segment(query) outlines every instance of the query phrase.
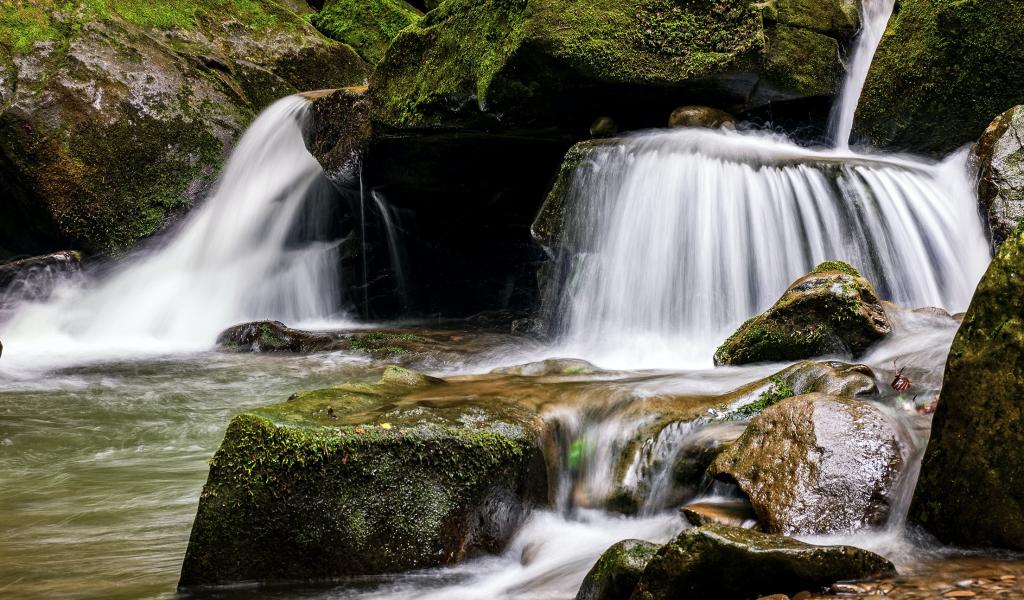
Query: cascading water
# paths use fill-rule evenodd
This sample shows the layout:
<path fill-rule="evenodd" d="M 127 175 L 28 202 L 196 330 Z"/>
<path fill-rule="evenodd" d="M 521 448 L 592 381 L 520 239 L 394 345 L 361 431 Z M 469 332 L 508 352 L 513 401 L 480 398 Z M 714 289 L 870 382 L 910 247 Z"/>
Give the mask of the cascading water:
<path fill-rule="evenodd" d="M 40 360 L 59 362 L 207 349 L 224 327 L 247 320 L 273 318 L 293 323 L 334 316 L 340 303 L 336 242 L 298 239 L 316 227 L 307 214 L 326 201 L 317 194 L 327 194 L 326 179 L 318 163 L 306 149 L 301 135 L 309 102 L 297 96 L 280 100 L 261 114 L 242 137 L 227 164 L 215 192 L 183 222 L 163 246 L 138 252 L 92 283 L 62 285 L 47 302 L 22 304 L 0 328 L 5 350 L 3 368 L 38 367 Z"/>
<path fill-rule="evenodd" d="M 875 53 L 887 26 L 895 4 L 895 0 L 861 0 L 861 30 L 851 56 L 851 60 L 847 68 L 847 74 L 829 124 L 830 133 L 836 147 L 842 149 L 848 148 L 857 106 Z"/>

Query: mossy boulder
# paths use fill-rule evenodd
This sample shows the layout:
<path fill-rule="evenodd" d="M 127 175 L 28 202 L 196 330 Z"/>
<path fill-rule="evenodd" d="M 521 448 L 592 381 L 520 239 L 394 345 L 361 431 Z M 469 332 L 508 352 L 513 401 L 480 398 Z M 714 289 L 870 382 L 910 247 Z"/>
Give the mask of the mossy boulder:
<path fill-rule="evenodd" d="M 761 533 L 745 529 L 713 524 L 686 530 L 661 548 L 645 570 L 631 598 L 635 600 L 671 600 L 687 598 L 716 598 L 724 600 L 744 600 L 774 593 L 793 594 L 805 590 L 826 587 L 840 580 L 853 580 L 895 575 L 895 568 L 888 560 L 868 551 L 848 546 L 815 546 L 782 536 Z"/>
<path fill-rule="evenodd" d="M 660 125 L 671 108 L 687 102 L 739 110 L 772 102 L 834 95 L 841 75 L 840 46 L 856 28 L 856 8 L 839 0 L 819 2 L 770 2 L 702 0 L 690 3 L 654 0 L 447 0 L 417 23 L 399 33 L 373 75 L 371 83 L 375 119 L 390 126 L 442 128 L 466 126 L 509 127 L 566 126 L 583 131 L 601 114 Z"/>
<path fill-rule="evenodd" d="M 827 355 L 857 355 L 891 332 L 889 320 L 871 284 L 852 267 L 842 262 L 827 262 L 818 266 L 815 270 L 794 282 L 771 308 L 747 321 L 718 348 L 714 356 L 716 364 L 744 364 L 757 362 L 794 360 Z"/>
<path fill-rule="evenodd" d="M 538 440 L 544 427 L 534 408 L 496 397 L 479 403 L 450 383 L 391 366 L 376 384 L 349 384 L 295 395 L 287 402 L 243 413 L 233 420 L 211 464 L 209 479 L 203 490 L 181 574 L 181 587 L 247 581 L 302 580 L 385 573 L 456 563 L 476 553 L 500 551 L 533 505 L 547 501 L 547 475 Z"/>
<path fill-rule="evenodd" d="M 941 391 L 910 512 L 910 518 L 947 543 L 1024 549 L 1024 476 L 1020 467 L 1024 462 L 1024 414 L 1021 409 L 1024 390 L 1024 225 L 1000 248 L 979 285 L 949 353 Z"/>
<path fill-rule="evenodd" d="M 576 600 L 628 600 L 648 563 L 652 560 L 660 548 L 660 545 L 647 541 L 628 539 L 615 544 L 604 552 L 586 576 L 576 596 Z"/>
<path fill-rule="evenodd" d="M 591 160 L 597 150 L 614 146 L 618 143 L 615 138 L 587 140 L 577 143 L 568 150 L 553 182 L 531 226 L 531 235 L 539 243 L 552 255 L 568 241 L 563 239 L 565 222 L 571 202 L 570 193 L 572 189 L 580 189 L 581 183 L 578 179 L 589 176 L 590 170 L 580 168 L 586 161 Z"/>
<path fill-rule="evenodd" d="M 280 321 L 256 321 L 233 326 L 220 333 L 216 341 L 217 346 L 224 350 L 236 352 L 283 352 L 306 353 L 337 350 L 345 347 L 346 341 L 337 335 L 304 331 L 290 328 Z"/>
<path fill-rule="evenodd" d="M 901 0 L 880 43 L 867 78 L 856 118 L 856 130 L 867 134 L 875 143 L 922 151 L 944 153 L 975 140 L 981 135 L 992 116 L 1024 102 L 1024 70 L 1010 66 L 1024 63 L 1024 3 L 1003 0 Z"/>
<path fill-rule="evenodd" d="M 744 433 L 719 456 L 708 470 L 715 479 L 737 484 L 750 500 L 762 529 L 772 533 L 803 534 L 848 533 L 883 524 L 888 517 L 903 460 L 902 431 L 880 409 L 871 403 L 851 398 L 812 393 L 789 398 L 767 408 L 751 421 Z"/>
<path fill-rule="evenodd" d="M 363 83 L 367 67 L 351 48 L 323 37 L 298 14 L 272 0 L 245 2 L 196 1 L 120 2 L 75 0 L 57 3 L 33 0 L 0 6 L 0 79 L 11 85 L 0 90 L 0 191 L 7 199 L 0 208 L 0 238 L 10 252 L 37 252 L 71 246 L 91 253 L 118 253 L 161 228 L 170 216 L 188 209 L 216 179 L 225 154 L 256 113 L 274 100 L 300 90 Z"/>
<path fill-rule="evenodd" d="M 979 172 L 979 203 L 981 211 L 987 218 L 993 249 L 997 249 L 1007 238 L 1011 237 L 1024 216 L 1024 104 L 1004 112 L 989 125 L 974 148 L 972 159 Z"/>
<path fill-rule="evenodd" d="M 717 128 L 735 128 L 736 120 L 730 113 L 717 109 L 704 106 L 682 106 L 673 110 L 668 119 L 669 128 L 688 127 Z"/>
<path fill-rule="evenodd" d="M 320 12 L 311 17 L 310 22 L 327 37 L 349 45 L 357 51 L 364 60 L 371 64 L 376 64 L 382 59 L 387 48 L 400 31 L 417 22 L 422 16 L 421 12 L 403 0 L 326 0 Z"/>

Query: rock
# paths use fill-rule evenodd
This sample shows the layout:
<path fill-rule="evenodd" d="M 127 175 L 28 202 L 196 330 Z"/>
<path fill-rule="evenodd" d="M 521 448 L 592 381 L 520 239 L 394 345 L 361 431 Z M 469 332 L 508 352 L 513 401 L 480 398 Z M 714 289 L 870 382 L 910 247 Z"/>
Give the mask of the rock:
<path fill-rule="evenodd" d="M 873 404 L 849 398 L 810 393 L 786 399 L 766 409 L 751 421 L 744 433 L 718 457 L 709 469 L 709 474 L 719 480 L 737 483 L 750 500 L 763 530 L 775 533 L 798 534 L 824 534 L 849 533 L 886 523 L 903 461 L 901 434 L 894 423 Z"/>
<path fill-rule="evenodd" d="M 777 102 L 835 95 L 842 70 L 838 48 L 856 29 L 855 7 L 842 1 L 761 3 L 745 0 L 720 6 L 675 4 L 654 0 L 514 0 L 448 0 L 397 36 L 371 79 L 374 119 L 390 126 L 407 128 L 496 127 L 506 128 L 559 126 L 585 132 L 593 115 L 637 116 L 641 126 L 657 126 L 655 121 L 640 123 L 645 115 L 665 114 L 682 99 L 694 99 L 713 106 L 746 108 Z"/>
<path fill-rule="evenodd" d="M 594 566 L 587 574 L 576 596 L 576 600 L 628 600 L 647 565 L 659 550 L 660 546 L 651 542 L 629 539 L 616 543 L 603 553 Z"/>
<path fill-rule="evenodd" d="M 867 134 L 875 143 L 913 150 L 945 153 L 978 139 L 993 116 L 1024 101 L 1024 71 L 1006 66 L 1024 64 L 1024 3 L 1003 0 L 976 0 L 969 2 L 938 2 L 931 0 L 904 0 L 899 2 L 872 62 L 858 108 L 856 130 Z"/>
<path fill-rule="evenodd" d="M 497 374 L 504 374 L 530 376 L 562 376 L 589 375 L 601 372 L 600 368 L 584 360 L 578 359 L 547 359 L 542 361 L 507 367 L 496 368 L 490 372 Z"/>
<path fill-rule="evenodd" d="M 348 384 L 295 395 L 287 402 L 246 412 L 233 419 L 211 464 L 209 478 L 203 490 L 182 569 L 180 587 L 248 581 L 311 580 L 393 572 L 451 564 L 479 552 L 499 553 L 534 504 L 547 501 L 547 477 L 539 441 L 544 426 L 533 406 L 492 395 L 477 401 L 461 386 L 390 367 L 377 384 Z"/>
<path fill-rule="evenodd" d="M 690 523 L 695 526 L 701 526 L 715 523 L 733 527 L 746 527 L 756 522 L 756 516 L 750 503 L 744 500 L 737 500 L 733 501 L 707 502 L 698 502 L 685 505 L 680 510 Z"/>
<path fill-rule="evenodd" d="M 228 328 L 219 335 L 216 342 L 217 346 L 224 350 L 239 352 L 285 352 L 306 353 L 339 350 L 348 347 L 347 341 L 337 336 L 293 329 L 278 321 L 258 321 L 238 325 Z"/>
<path fill-rule="evenodd" d="M 735 128 L 736 120 L 731 114 L 721 110 L 704 106 L 682 106 L 674 110 L 671 114 L 668 121 L 668 127 L 672 128 L 687 127 L 718 128 L 726 128 L 731 129 Z"/>
<path fill-rule="evenodd" d="M 302 90 L 362 83 L 368 68 L 351 48 L 322 37 L 299 15 L 273 1 L 226 3 L 207 0 L 185 3 L 162 0 L 146 3 L 146 10 L 134 9 L 135 3 L 99 3 L 83 0 L 55 3 L 44 0 L 31 0 L 0 8 L 0 79 L 11 84 L 0 100 L 0 194 L 7 199 L 0 207 L 0 237 L 7 252 L 38 253 L 71 246 L 89 253 L 118 253 L 161 228 L 170 216 L 186 211 L 215 181 L 226 153 L 258 111 L 278 98 Z"/>
<path fill-rule="evenodd" d="M 1024 294 L 1024 225 L 999 248 L 977 290 L 948 355 L 943 384 L 909 517 L 944 542 L 962 545 L 1024 549 L 1024 479 L 1019 468 L 1024 460 L 1024 420 L 1020 403 L 1024 393 Z"/>
<path fill-rule="evenodd" d="M 990 124 L 973 149 L 973 161 L 979 172 L 979 203 L 982 214 L 987 217 L 992 244 L 994 252 L 1008 238 L 1012 236 L 1024 215 L 1024 104 L 1010 109 L 998 117 Z"/>
<path fill-rule="evenodd" d="M 618 134 L 618 128 L 613 119 L 607 116 L 603 116 L 597 118 L 591 125 L 589 129 L 591 137 L 596 138 L 602 138 L 613 137 Z"/>
<path fill-rule="evenodd" d="M 46 255 L 31 257 L 0 264 L 0 308 L 12 303 L 24 300 L 40 300 L 49 296 L 57 282 L 81 273 L 81 254 L 76 251 L 62 251 Z"/>
<path fill-rule="evenodd" d="M 373 134 L 373 129 L 369 116 L 369 103 L 365 97 L 366 87 L 350 87 L 333 91 L 314 99 L 306 139 L 306 146 L 323 168 L 329 179 L 337 186 L 343 189 L 347 187 L 358 188 L 362 162 Z"/>
<path fill-rule="evenodd" d="M 588 140 L 577 143 L 566 154 L 554 182 L 548 191 L 544 201 L 531 226 L 531 234 L 535 240 L 545 248 L 552 257 L 565 242 L 562 238 L 564 223 L 569 206 L 569 191 L 573 189 L 576 178 L 586 176 L 584 171 L 578 168 L 588 160 L 596 150 L 613 146 L 616 142 L 613 138 Z"/>
<path fill-rule="evenodd" d="M 720 525 L 708 525 L 686 530 L 662 548 L 645 569 L 631 598 L 635 600 L 666 600 L 680 598 L 715 598 L 725 600 L 744 600 L 761 595 L 777 593 L 792 594 L 805 589 L 819 589 L 840 580 L 862 579 L 896 574 L 893 565 L 881 556 L 851 546 L 814 546 L 787 537 Z"/>
<path fill-rule="evenodd" d="M 837 354 L 858 355 L 891 331 L 891 326 L 872 286 L 852 267 L 844 263 L 828 262 L 820 265 L 812 272 L 793 283 L 776 303 L 765 312 L 750 319 L 719 347 L 715 354 L 715 364 L 743 364 L 767 361 L 781 361 Z"/>
<path fill-rule="evenodd" d="M 401 30 L 419 21 L 422 16 L 421 12 L 403 0 L 325 0 L 321 11 L 311 17 L 310 22 L 322 33 L 330 38 L 349 45 L 357 51 L 364 60 L 371 64 L 378 63 L 393 40 Z"/>

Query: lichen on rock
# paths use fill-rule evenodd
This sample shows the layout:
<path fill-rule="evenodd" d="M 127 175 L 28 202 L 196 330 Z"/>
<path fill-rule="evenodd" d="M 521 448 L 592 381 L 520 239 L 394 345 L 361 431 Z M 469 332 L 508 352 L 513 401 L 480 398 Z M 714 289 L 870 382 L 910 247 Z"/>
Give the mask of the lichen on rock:
<path fill-rule="evenodd" d="M 1024 218 L 1024 104 L 1007 110 L 992 121 L 973 149 L 972 160 L 978 170 L 979 180 L 978 193 L 980 211 L 987 219 L 993 250 L 997 250 L 1005 240 L 1013 235 L 1018 225 Z"/>

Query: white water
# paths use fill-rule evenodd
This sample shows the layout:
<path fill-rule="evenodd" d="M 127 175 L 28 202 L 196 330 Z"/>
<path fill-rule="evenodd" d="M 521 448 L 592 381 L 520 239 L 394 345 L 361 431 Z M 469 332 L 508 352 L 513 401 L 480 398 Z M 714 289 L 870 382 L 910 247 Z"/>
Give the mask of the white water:
<path fill-rule="evenodd" d="M 291 323 L 329 318 L 338 308 L 337 254 L 332 243 L 294 241 L 295 232 L 307 227 L 305 211 L 323 182 L 323 171 L 304 146 L 301 127 L 306 117 L 307 100 L 290 96 L 275 103 L 257 118 L 235 147 L 215 192 L 194 210 L 162 246 L 137 252 L 92 283 L 69 283 L 58 288 L 47 302 L 20 305 L 8 321 L 0 324 L 0 335 L 5 347 L 1 366 L 8 374 L 53 364 L 202 350 L 210 347 L 221 329 L 242 321 L 271 318 Z"/>
<path fill-rule="evenodd" d="M 963 152 L 935 164 L 909 158 L 804 149 L 777 135 L 688 129 L 634 136 L 597 150 L 577 171 L 569 196 L 561 261 L 568 272 L 554 308 L 563 353 L 613 368 L 679 368 L 683 366 L 710 366 L 715 347 L 744 320 L 770 306 L 794 280 L 825 260 L 845 260 L 861 270 L 883 298 L 908 306 L 941 306 L 955 311 L 965 309 L 990 257 Z"/>
<path fill-rule="evenodd" d="M 856 110 L 875 53 L 887 26 L 895 4 L 895 0 L 861 0 L 861 29 L 856 42 L 838 100 L 830 120 L 830 133 L 836 147 L 840 149 L 848 149 Z"/>

